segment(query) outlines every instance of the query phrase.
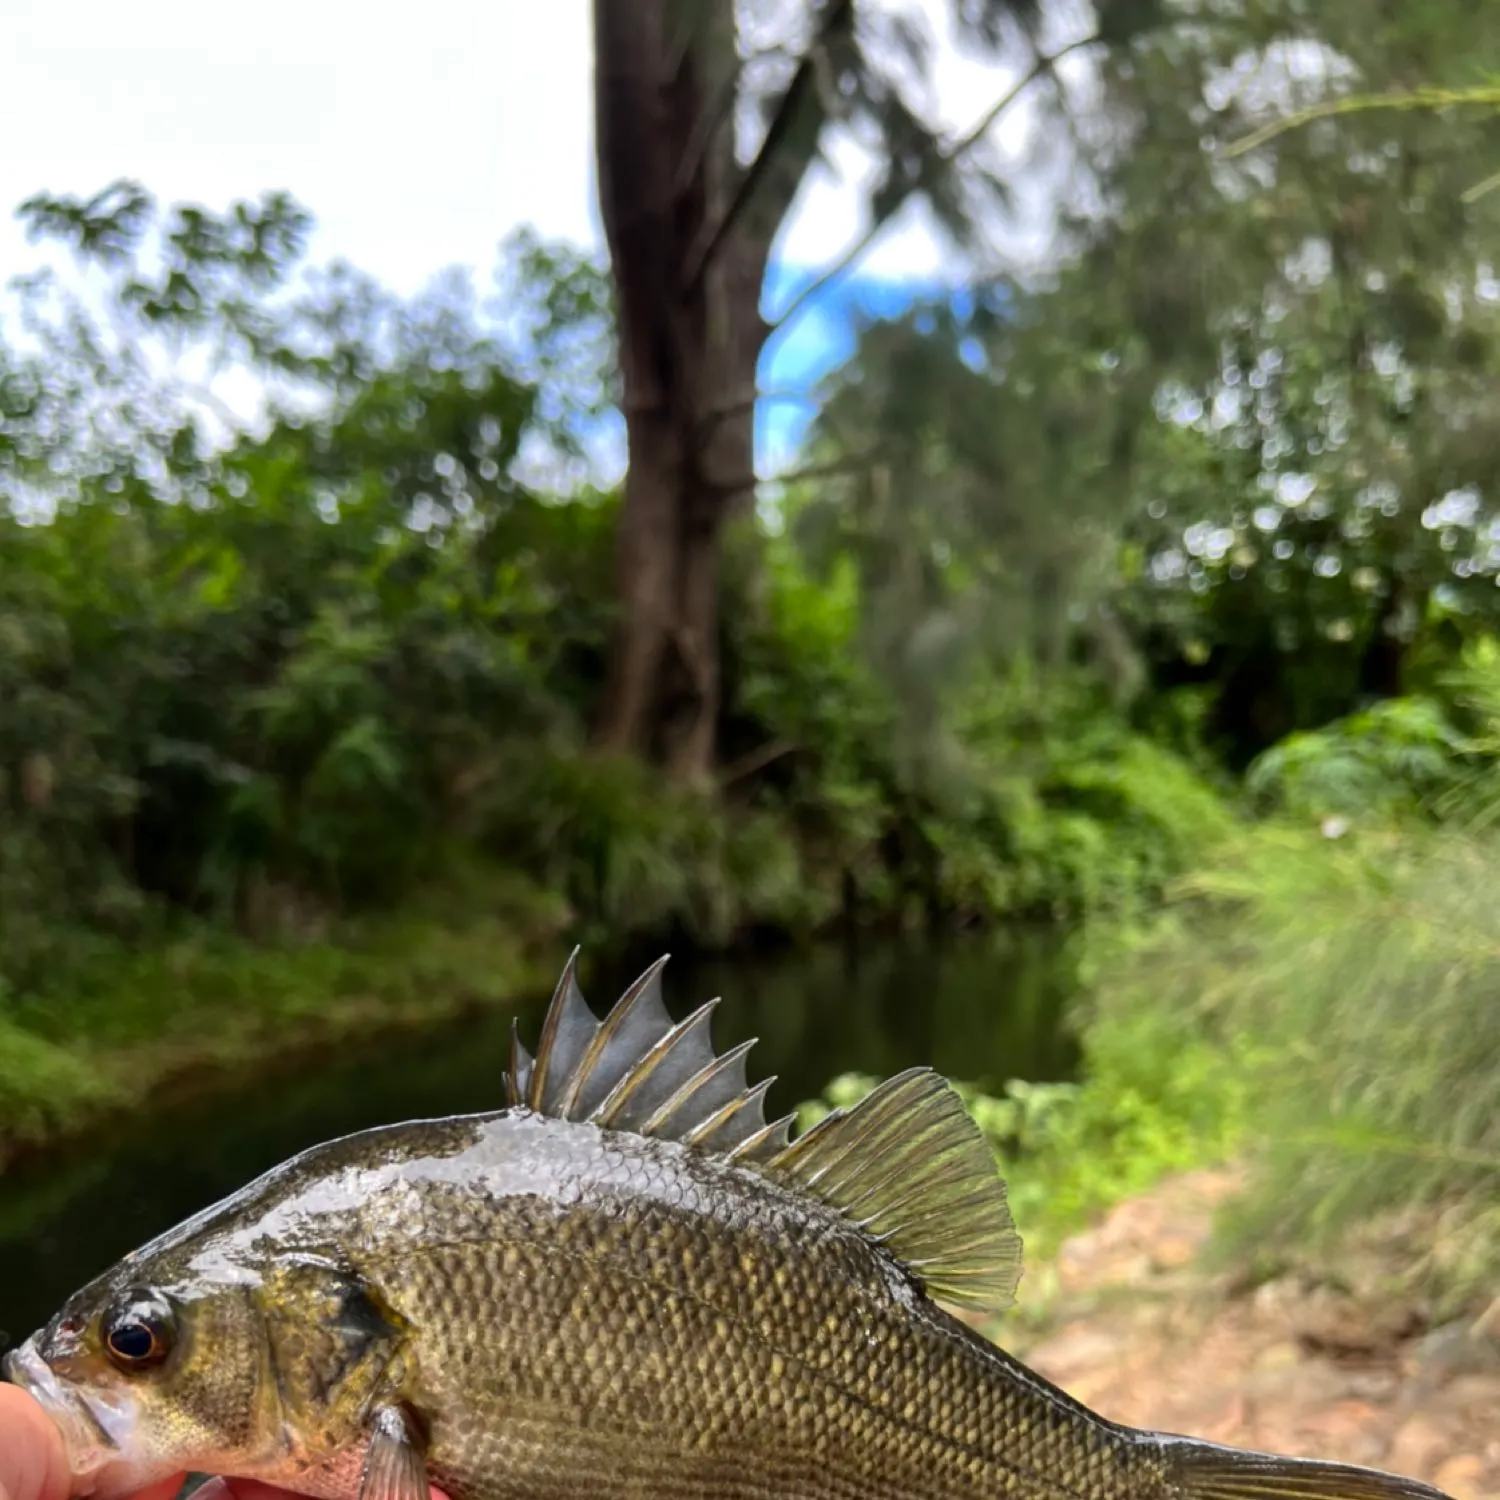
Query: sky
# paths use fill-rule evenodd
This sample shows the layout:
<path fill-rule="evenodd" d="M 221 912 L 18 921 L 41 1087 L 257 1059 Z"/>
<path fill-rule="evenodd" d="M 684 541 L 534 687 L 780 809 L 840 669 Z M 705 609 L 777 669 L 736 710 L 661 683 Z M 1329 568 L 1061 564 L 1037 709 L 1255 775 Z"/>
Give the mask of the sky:
<path fill-rule="evenodd" d="M 5 43 L 0 59 L 0 202 L 11 209 L 38 190 L 87 196 L 122 175 L 139 181 L 163 202 L 194 201 L 214 208 L 273 189 L 287 189 L 318 217 L 313 259 L 344 257 L 400 292 L 413 293 L 443 268 L 460 263 L 487 277 L 503 237 L 524 222 L 548 236 L 601 245 L 593 181 L 590 0 L 370 0 L 359 6 L 325 0 L 258 0 L 254 6 L 205 6 L 201 0 L 3 0 Z M 781 280 L 792 284 L 831 260 L 860 235 L 859 178 L 868 166 L 849 149 L 809 181 L 776 251 Z M 887 309 L 913 289 L 930 289 L 956 276 L 951 255 L 919 214 L 888 227 L 862 265 L 858 280 Z M 848 348 L 846 309 L 855 286 L 805 317 L 774 346 L 762 375 L 766 387 L 801 384 L 834 364 Z M 956 134 L 981 117 L 1012 81 L 1009 71 L 961 58 L 945 47 L 935 80 L 940 117 Z M 0 282 L 36 267 L 40 257 L 8 210 L 0 215 Z M 795 435 L 795 407 L 767 413 L 761 430 L 768 448 L 783 451 Z M 997 129 L 1001 149 L 1018 146 L 1028 126 L 1017 109 Z M 915 0 L 941 27 L 940 0 Z"/>

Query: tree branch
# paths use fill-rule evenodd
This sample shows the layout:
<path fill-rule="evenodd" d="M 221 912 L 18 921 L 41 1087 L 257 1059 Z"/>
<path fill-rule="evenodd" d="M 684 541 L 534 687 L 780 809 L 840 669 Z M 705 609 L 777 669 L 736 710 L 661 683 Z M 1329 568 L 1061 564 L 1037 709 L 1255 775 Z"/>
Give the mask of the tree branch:
<path fill-rule="evenodd" d="M 702 167 L 710 142 L 732 112 L 738 97 L 739 77 L 735 75 L 726 80 L 717 97 L 709 108 L 701 113 L 679 159 L 674 175 L 674 196 L 682 197 Z"/>
<path fill-rule="evenodd" d="M 881 460 L 877 453 L 853 455 L 770 476 L 764 482 L 770 484 L 786 485 L 810 479 L 836 477 L 842 477 L 865 472 L 879 464 Z"/>
<path fill-rule="evenodd" d="M 965 155 L 981 142 L 1001 116 L 1030 85 L 1054 70 L 1058 63 L 1089 46 L 1099 43 L 1102 39 L 1096 32 L 1063 45 L 1055 52 L 1038 58 L 1031 69 L 998 100 L 973 127 L 944 153 L 947 160 L 954 161 Z"/>
<path fill-rule="evenodd" d="M 1037 59 L 1033 67 L 1004 94 L 969 131 L 939 154 L 944 165 L 955 164 L 979 144 L 1002 115 L 1029 86 L 1048 73 L 1067 56 L 1099 41 L 1096 33 L 1060 47 L 1057 52 Z M 828 268 L 800 292 L 771 326 L 770 333 L 777 333 L 829 286 L 844 274 L 861 258 L 914 193 L 915 189 L 907 191 L 887 214 L 876 218 L 861 236 Z"/>
<path fill-rule="evenodd" d="M 752 775 L 785 756 L 801 749 L 799 743 L 790 739 L 782 738 L 771 741 L 739 758 L 722 769 L 719 776 L 719 786 L 726 787 Z"/>
<path fill-rule="evenodd" d="M 684 285 L 690 293 L 696 289 L 713 258 L 761 188 L 806 104 L 817 102 L 817 53 L 834 29 L 852 17 L 853 0 L 833 0 L 818 35 L 802 57 L 778 104 L 758 151 L 745 170 L 727 207 L 717 221 L 703 229 L 690 247 L 684 271 Z"/>
<path fill-rule="evenodd" d="M 741 415 L 763 403 L 796 404 L 816 408 L 819 403 L 810 392 L 778 388 L 772 388 L 751 394 L 710 409 L 700 414 L 700 430 L 706 433 L 711 432 L 719 422 Z"/>
<path fill-rule="evenodd" d="M 754 51 L 740 58 L 739 68 L 725 83 L 711 108 L 703 112 L 690 136 L 677 166 L 674 191 L 680 196 L 685 191 L 701 167 L 710 141 L 729 116 L 737 103 L 744 70 L 756 63 L 774 58 L 791 62 L 794 56 L 786 47 L 775 46 Z"/>

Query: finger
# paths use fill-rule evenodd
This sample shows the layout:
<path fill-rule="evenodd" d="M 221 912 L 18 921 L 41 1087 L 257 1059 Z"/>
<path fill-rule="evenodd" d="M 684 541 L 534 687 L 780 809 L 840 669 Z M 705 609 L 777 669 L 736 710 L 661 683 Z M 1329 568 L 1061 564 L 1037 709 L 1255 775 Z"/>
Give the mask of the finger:
<path fill-rule="evenodd" d="M 182 1472 L 156 1482 L 132 1494 L 127 1500 L 172 1500 L 181 1488 L 187 1476 Z"/>
<path fill-rule="evenodd" d="M 304 1500 L 295 1492 L 252 1479 L 217 1477 L 209 1480 L 194 1493 L 190 1500 Z M 429 1486 L 430 1500 L 448 1500 L 447 1495 L 435 1486 Z M 143 1496 L 133 1496 L 130 1500 L 143 1500 Z"/>
<path fill-rule="evenodd" d="M 60 1432 L 37 1401 L 18 1386 L 0 1383 L 0 1492 L 9 1500 L 68 1500 L 70 1485 L 66 1452 Z"/>

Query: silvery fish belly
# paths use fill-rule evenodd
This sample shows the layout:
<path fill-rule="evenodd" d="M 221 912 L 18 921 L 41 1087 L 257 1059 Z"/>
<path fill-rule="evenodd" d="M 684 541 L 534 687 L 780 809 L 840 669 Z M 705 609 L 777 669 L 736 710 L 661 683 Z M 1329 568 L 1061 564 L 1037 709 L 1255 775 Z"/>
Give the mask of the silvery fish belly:
<path fill-rule="evenodd" d="M 709 1041 L 710 1005 L 674 1026 L 662 1004 L 657 964 L 598 1022 L 583 1000 L 569 962 L 532 1057 L 515 1041 L 506 1073 L 510 1105 L 498 1113 L 378 1128 L 306 1152 L 129 1256 L 75 1296 L 8 1361 L 8 1373 L 50 1410 L 66 1438 L 77 1494 L 108 1500 L 182 1470 L 261 1478 L 328 1500 L 423 1500 L 431 1483 L 458 1500 L 966 1500 L 1003 1496 L 1090 1500 L 1391 1500 L 1440 1494 L 1419 1483 L 1342 1464 L 1274 1458 L 1108 1423 L 993 1346 L 944 1307 L 999 1311 L 1015 1296 L 1022 1251 L 992 1154 L 949 1085 L 926 1068 L 903 1074 L 792 1140 L 789 1120 L 764 1123 L 761 1086 L 746 1087 L 743 1047 L 716 1056 Z"/>

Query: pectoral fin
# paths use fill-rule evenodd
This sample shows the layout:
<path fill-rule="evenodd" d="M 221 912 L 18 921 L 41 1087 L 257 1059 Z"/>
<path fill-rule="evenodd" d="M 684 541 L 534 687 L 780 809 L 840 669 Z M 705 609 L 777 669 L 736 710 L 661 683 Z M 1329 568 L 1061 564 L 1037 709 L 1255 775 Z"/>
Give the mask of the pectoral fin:
<path fill-rule="evenodd" d="M 360 1500 L 428 1500 L 429 1490 L 423 1446 L 408 1416 L 399 1407 L 387 1406 L 376 1410 L 361 1483 Z"/>

